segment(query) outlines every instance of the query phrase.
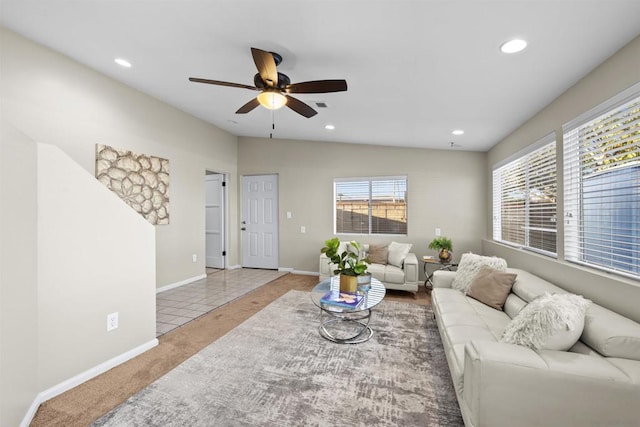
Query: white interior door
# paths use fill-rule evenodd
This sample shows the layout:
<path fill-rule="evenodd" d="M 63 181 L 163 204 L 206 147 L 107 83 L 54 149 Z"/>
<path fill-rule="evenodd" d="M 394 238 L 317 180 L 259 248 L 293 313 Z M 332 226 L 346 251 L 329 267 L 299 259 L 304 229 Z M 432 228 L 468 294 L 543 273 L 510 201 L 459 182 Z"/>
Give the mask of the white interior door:
<path fill-rule="evenodd" d="M 224 175 L 220 174 L 207 174 L 206 179 L 205 216 L 205 249 L 206 267 L 215 268 L 224 268 L 224 189 L 223 185 L 224 179 Z"/>
<path fill-rule="evenodd" d="M 242 218 L 241 222 L 243 266 L 251 268 L 278 269 L 278 184 L 277 175 L 256 175 L 254 176 L 243 176 L 242 181 Z"/>

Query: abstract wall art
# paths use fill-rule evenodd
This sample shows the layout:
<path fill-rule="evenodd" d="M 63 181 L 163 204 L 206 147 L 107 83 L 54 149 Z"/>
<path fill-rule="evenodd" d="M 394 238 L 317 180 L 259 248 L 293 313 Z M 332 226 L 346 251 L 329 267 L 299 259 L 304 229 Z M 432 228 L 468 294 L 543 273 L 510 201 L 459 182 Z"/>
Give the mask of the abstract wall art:
<path fill-rule="evenodd" d="M 156 225 L 169 223 L 169 160 L 153 156 L 135 153 L 131 151 L 114 148 L 106 145 L 96 144 L 96 178 L 112 191 L 118 195 L 121 199 L 152 224 Z"/>

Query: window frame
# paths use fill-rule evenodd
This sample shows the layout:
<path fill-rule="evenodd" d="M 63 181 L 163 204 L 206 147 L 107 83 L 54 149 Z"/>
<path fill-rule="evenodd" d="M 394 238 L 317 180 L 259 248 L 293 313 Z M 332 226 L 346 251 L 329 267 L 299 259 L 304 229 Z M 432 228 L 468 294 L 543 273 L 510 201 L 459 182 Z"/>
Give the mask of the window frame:
<path fill-rule="evenodd" d="M 378 176 L 356 177 L 348 177 L 334 178 L 333 183 L 333 231 L 335 235 L 355 235 L 378 236 L 408 236 L 409 232 L 409 218 L 408 197 L 409 181 L 407 175 L 395 175 L 391 176 Z M 372 226 L 372 210 L 371 205 L 372 183 L 378 181 L 394 181 L 392 180 L 404 181 L 405 188 L 404 195 L 405 208 L 406 228 L 406 233 L 402 234 L 398 233 L 373 233 Z M 337 187 L 337 183 L 362 182 L 367 181 L 369 186 L 368 223 L 368 228 L 367 233 L 338 231 L 337 210 L 337 200 L 338 202 Z"/>
<path fill-rule="evenodd" d="M 577 117 L 562 126 L 563 136 L 563 146 L 564 204 L 563 208 L 564 228 L 564 260 L 578 265 L 639 280 L 640 272 L 636 273 L 600 263 L 588 259 L 590 251 L 595 251 L 593 246 L 584 243 L 586 232 L 585 228 L 588 221 L 584 217 L 585 207 L 584 186 L 589 184 L 584 182 L 590 178 L 597 178 L 611 172 L 624 171 L 631 167 L 638 167 L 640 163 L 640 158 L 618 167 L 616 163 L 613 167 L 605 168 L 590 175 L 585 172 L 585 164 L 581 158 L 582 140 L 574 135 L 582 128 L 590 125 L 606 116 L 612 117 L 621 112 L 617 110 L 629 103 L 640 100 L 640 82 L 632 86 Z M 608 249 L 615 249 L 615 244 L 612 237 L 606 243 Z M 634 234 L 630 232 L 622 237 L 630 237 Z M 638 262 L 639 254 L 632 261 Z M 640 142 L 633 146 L 640 148 Z M 609 264 L 615 264 L 612 259 Z M 637 200 L 640 196 L 632 200 Z M 594 196 L 593 201 L 597 200 Z"/>
<path fill-rule="evenodd" d="M 557 196 L 558 192 L 557 165 L 558 158 L 557 153 L 558 144 L 555 131 L 538 140 L 524 149 L 493 165 L 492 172 L 492 240 L 496 242 L 557 259 L 558 243 L 558 203 Z M 528 195 L 530 185 L 531 159 L 538 152 L 545 149 L 553 143 L 553 157 L 555 176 L 555 229 L 538 229 L 528 225 L 531 218 L 530 211 L 531 207 Z M 525 175 L 525 205 L 523 209 L 525 226 L 523 232 L 524 243 L 515 242 L 503 239 L 503 227 L 502 206 L 505 202 L 503 196 L 501 179 L 506 168 L 510 166 L 517 167 L 517 162 L 526 162 L 523 168 Z M 530 231 L 539 231 L 555 233 L 555 245 L 556 253 L 532 246 L 530 242 Z"/>

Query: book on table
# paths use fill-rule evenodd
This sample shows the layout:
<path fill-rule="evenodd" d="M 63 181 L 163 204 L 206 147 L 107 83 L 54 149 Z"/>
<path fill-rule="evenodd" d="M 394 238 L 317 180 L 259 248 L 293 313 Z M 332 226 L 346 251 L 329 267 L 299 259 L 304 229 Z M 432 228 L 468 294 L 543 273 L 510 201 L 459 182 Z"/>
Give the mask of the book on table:
<path fill-rule="evenodd" d="M 364 295 L 362 294 L 345 292 L 341 292 L 338 290 L 333 290 L 328 292 L 320 299 L 320 303 L 325 305 L 329 305 L 338 307 L 350 309 L 357 309 L 364 299 Z"/>

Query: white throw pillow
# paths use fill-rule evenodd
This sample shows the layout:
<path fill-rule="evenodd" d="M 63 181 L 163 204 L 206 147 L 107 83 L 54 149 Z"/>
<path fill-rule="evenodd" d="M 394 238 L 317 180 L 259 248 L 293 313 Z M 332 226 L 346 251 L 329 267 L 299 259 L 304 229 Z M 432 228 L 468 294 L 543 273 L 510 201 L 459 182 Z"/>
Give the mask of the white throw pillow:
<path fill-rule="evenodd" d="M 547 293 L 535 299 L 525 306 L 507 326 L 500 341 L 506 343 L 521 345 L 534 349 L 558 350 L 565 351 L 571 348 L 579 339 L 584 328 L 585 313 L 592 302 L 580 296 L 573 294 L 552 294 Z"/>
<path fill-rule="evenodd" d="M 452 283 L 452 288 L 460 291 L 466 294 L 470 287 L 473 280 L 480 270 L 483 265 L 502 272 L 506 271 L 507 265 L 506 261 L 503 258 L 483 256 L 471 253 L 464 253 L 458 265 L 457 271 Z"/>
<path fill-rule="evenodd" d="M 411 249 L 412 244 L 408 243 L 402 243 L 392 242 L 388 248 L 388 264 L 390 264 L 397 267 L 402 268 L 404 260 L 407 255 Z"/>

